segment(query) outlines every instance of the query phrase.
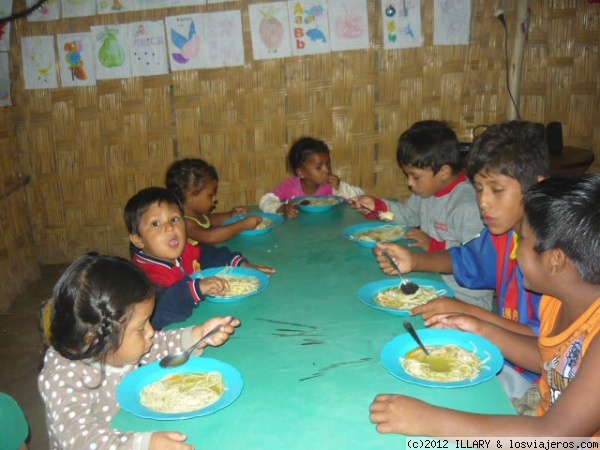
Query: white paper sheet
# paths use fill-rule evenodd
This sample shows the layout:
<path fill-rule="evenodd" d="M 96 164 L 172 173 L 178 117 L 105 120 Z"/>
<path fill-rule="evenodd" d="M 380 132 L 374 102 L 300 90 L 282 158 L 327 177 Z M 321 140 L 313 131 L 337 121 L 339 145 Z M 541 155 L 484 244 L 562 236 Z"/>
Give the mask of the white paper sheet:
<path fill-rule="evenodd" d="M 328 12 L 328 6 L 326 0 L 310 0 L 304 1 L 290 0 L 288 3 L 288 10 L 290 21 L 292 48 L 292 55 L 297 56 L 311 54 L 326 53 L 330 51 L 330 38 Z"/>
<path fill-rule="evenodd" d="M 62 18 L 91 16 L 95 15 L 97 11 L 97 7 L 96 0 L 61 0 L 62 14 Z"/>
<path fill-rule="evenodd" d="M 290 36 L 290 25 L 286 0 L 278 2 L 257 4 L 251 4 L 248 6 L 249 12 L 253 57 L 256 60 L 287 57 L 292 56 Z"/>
<path fill-rule="evenodd" d="M 366 0 L 338 0 L 329 2 L 329 25 L 331 32 L 331 51 L 341 51 L 363 49 L 368 49 L 370 45 L 369 40 L 369 29 L 367 4 Z"/>
<path fill-rule="evenodd" d="M 94 48 L 92 41 L 92 37 L 90 33 L 74 33 L 57 35 L 57 40 L 61 87 L 92 86 L 96 84 L 96 78 Z"/>
<path fill-rule="evenodd" d="M 129 33 L 131 40 L 130 56 L 133 76 L 143 76 L 165 74 L 169 72 L 167 56 L 167 48 L 164 25 L 164 21 L 144 22 L 129 23 Z"/>
<path fill-rule="evenodd" d="M 126 78 L 131 76 L 130 46 L 130 38 L 128 34 L 128 25 L 111 24 L 110 26 L 94 26 L 90 28 L 94 49 L 96 76 L 97 80 L 119 78 Z"/>
<path fill-rule="evenodd" d="M 53 36 L 36 36 L 34 37 L 23 37 L 21 40 L 23 72 L 25 89 L 39 89 L 58 88 L 57 80 L 56 59 Z"/>
<path fill-rule="evenodd" d="M 384 49 L 394 49 L 418 47 L 423 46 L 423 38 L 421 24 L 421 5 L 420 0 L 395 0 L 391 1 L 382 1 L 382 20 Z"/>
<path fill-rule="evenodd" d="M 468 45 L 470 36 L 471 0 L 434 0 L 434 32 L 433 45 Z"/>

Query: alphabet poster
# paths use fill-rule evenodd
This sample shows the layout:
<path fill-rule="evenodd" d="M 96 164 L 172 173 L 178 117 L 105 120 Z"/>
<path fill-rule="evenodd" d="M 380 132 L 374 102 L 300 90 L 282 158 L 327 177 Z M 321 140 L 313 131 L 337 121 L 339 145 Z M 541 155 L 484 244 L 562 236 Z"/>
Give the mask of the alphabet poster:
<path fill-rule="evenodd" d="M 113 24 L 109 26 L 93 26 L 90 28 L 94 47 L 96 74 L 97 79 L 127 78 L 131 76 L 131 64 L 129 54 L 130 45 L 127 24 L 119 25 Z"/>
<path fill-rule="evenodd" d="M 369 49 L 369 37 L 368 12 L 366 0 L 338 0 L 329 2 L 329 22 L 331 33 L 331 51 L 341 51 L 363 49 Z"/>
<path fill-rule="evenodd" d="M 23 37 L 21 41 L 23 70 L 25 89 L 37 89 L 58 88 L 56 65 L 56 58 L 54 48 L 54 36 L 36 36 L 34 37 Z"/>
<path fill-rule="evenodd" d="M 385 49 L 394 49 L 418 47 L 423 46 L 423 39 L 421 25 L 421 7 L 420 0 L 394 0 L 382 2 L 382 12 L 383 40 Z"/>
<path fill-rule="evenodd" d="M 72 34 L 63 34 L 57 36 L 57 43 L 59 58 L 59 64 L 61 79 L 61 87 L 92 86 L 96 84 L 96 73 L 95 66 L 94 47 L 92 41 L 92 37 L 90 33 L 74 33 Z"/>
<path fill-rule="evenodd" d="M 471 0 L 435 0 L 434 5 L 434 34 L 433 41 L 434 45 L 468 45 L 470 34 Z"/>
<path fill-rule="evenodd" d="M 286 1 L 260 4 L 249 4 L 249 11 L 253 56 L 255 60 L 287 57 L 292 56 L 290 34 L 290 25 L 288 11 L 288 6 Z"/>
<path fill-rule="evenodd" d="M 0 107 L 12 105 L 10 90 L 9 54 L 6 52 L 0 52 Z"/>
<path fill-rule="evenodd" d="M 0 24 L 0 51 L 10 51 L 10 34 L 11 26 L 10 22 Z M 13 0 L 0 0 L 0 17 L 6 17 L 12 13 Z"/>
<path fill-rule="evenodd" d="M 330 52 L 330 43 L 329 24 L 327 4 L 327 0 L 310 0 L 304 1 L 290 0 L 288 4 L 288 8 L 292 38 L 292 54 L 295 56 Z"/>
<path fill-rule="evenodd" d="M 143 76 L 165 74 L 169 72 L 167 56 L 167 47 L 165 35 L 164 22 L 160 21 L 151 22 L 148 21 L 144 22 L 129 23 L 129 34 L 131 37 L 131 60 L 132 76 Z"/>

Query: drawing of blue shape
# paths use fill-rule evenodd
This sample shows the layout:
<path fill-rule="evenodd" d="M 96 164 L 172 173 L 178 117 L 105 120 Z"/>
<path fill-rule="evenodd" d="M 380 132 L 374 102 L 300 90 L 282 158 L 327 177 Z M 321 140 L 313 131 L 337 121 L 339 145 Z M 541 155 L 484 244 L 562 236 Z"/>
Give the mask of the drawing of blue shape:
<path fill-rule="evenodd" d="M 317 28 L 314 28 L 307 31 L 306 34 L 311 40 L 313 42 L 320 40 L 324 43 L 328 42 L 327 41 L 325 36 L 321 30 Z"/>
<path fill-rule="evenodd" d="M 407 24 L 406 26 L 401 29 L 401 30 L 405 35 L 409 35 L 412 38 L 414 38 L 414 33 L 411 28 L 410 24 Z"/>
<path fill-rule="evenodd" d="M 184 55 L 190 51 L 185 47 L 190 47 L 196 45 L 196 39 L 193 38 L 197 35 L 196 34 L 195 24 L 192 20 L 190 27 L 187 38 L 181 34 L 174 29 L 171 29 L 171 39 L 173 43 L 177 48 L 182 49 L 182 52 L 178 53 L 173 53 L 173 59 L 177 62 L 182 64 L 188 62 L 189 58 Z"/>
<path fill-rule="evenodd" d="M 324 7 L 320 5 L 316 5 L 305 11 L 306 14 L 305 23 L 310 23 L 316 20 L 316 18 L 322 15 L 324 11 Z"/>

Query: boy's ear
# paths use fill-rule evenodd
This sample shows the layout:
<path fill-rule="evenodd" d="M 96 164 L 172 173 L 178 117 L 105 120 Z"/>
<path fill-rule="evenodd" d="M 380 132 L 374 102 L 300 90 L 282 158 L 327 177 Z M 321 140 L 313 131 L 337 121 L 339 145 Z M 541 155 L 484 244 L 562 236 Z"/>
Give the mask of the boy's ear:
<path fill-rule="evenodd" d="M 560 273 L 565 267 L 568 261 L 568 259 L 562 249 L 555 248 L 555 249 L 548 250 L 548 267 L 550 275 L 556 275 Z"/>
<path fill-rule="evenodd" d="M 450 166 L 446 164 L 441 167 L 438 172 L 440 174 L 441 178 L 445 180 L 449 178 L 453 175 L 453 171 L 451 167 Z"/>
<path fill-rule="evenodd" d="M 144 248 L 144 244 L 142 238 L 139 234 L 135 234 L 133 233 L 129 235 L 129 238 L 132 244 L 136 247 L 140 249 L 142 249 Z"/>

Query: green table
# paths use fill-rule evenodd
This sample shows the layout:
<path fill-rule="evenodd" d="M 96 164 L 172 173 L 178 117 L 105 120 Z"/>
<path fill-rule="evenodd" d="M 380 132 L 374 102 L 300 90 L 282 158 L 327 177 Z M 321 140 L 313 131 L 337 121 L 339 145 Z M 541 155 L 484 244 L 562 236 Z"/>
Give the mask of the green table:
<path fill-rule="evenodd" d="M 404 319 L 366 306 L 358 300 L 357 291 L 364 284 L 387 277 L 379 268 L 371 250 L 343 238 L 341 232 L 347 226 L 366 220 L 345 204 L 319 214 L 301 212 L 296 220 L 287 220 L 267 234 L 256 236 L 239 236 L 226 243 L 231 249 L 242 251 L 251 261 L 275 267 L 278 272 L 271 276 L 269 287 L 261 294 L 228 304 L 203 302 L 184 326 L 196 324 L 216 315 L 233 315 L 243 322 L 225 346 L 207 349 L 204 354 L 231 364 L 242 373 L 245 385 L 240 397 L 228 407 L 209 416 L 177 421 L 160 421 L 138 418 L 121 410 L 111 422 L 115 428 L 134 431 L 177 430 L 189 435 L 188 441 L 198 448 L 269 449 L 404 449 L 404 436 L 379 434 L 369 420 L 369 405 L 378 393 L 404 393 L 435 404 L 473 412 L 514 414 L 513 408 L 496 378 L 473 387 L 454 389 L 433 389 L 406 383 L 391 376 L 380 363 L 379 354 L 385 343 L 404 331 L 402 324 Z M 415 317 L 410 319 L 417 329 L 423 327 L 422 319 Z M 440 280 L 439 275 L 418 274 Z"/>

